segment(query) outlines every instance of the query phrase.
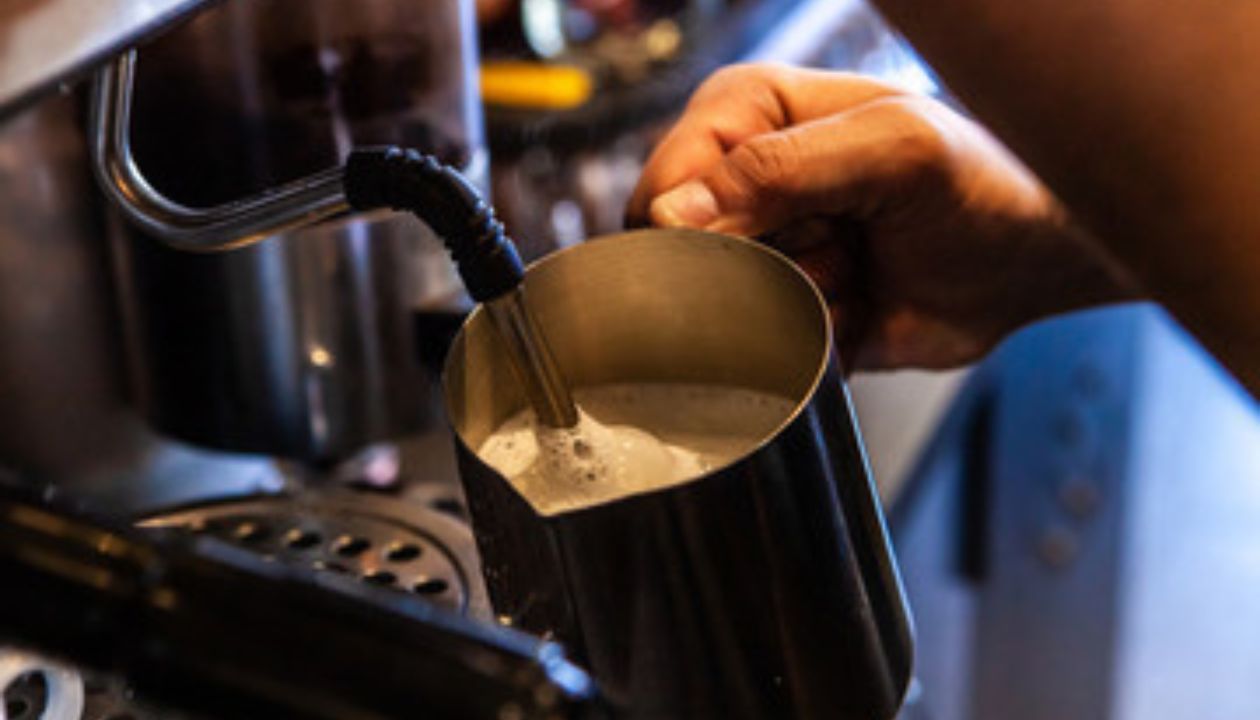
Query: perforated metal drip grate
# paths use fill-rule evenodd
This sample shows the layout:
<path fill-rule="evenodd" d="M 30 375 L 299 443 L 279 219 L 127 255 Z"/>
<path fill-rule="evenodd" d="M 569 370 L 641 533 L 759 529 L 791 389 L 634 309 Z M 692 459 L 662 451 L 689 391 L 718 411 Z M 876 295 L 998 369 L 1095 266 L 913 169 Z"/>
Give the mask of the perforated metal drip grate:
<path fill-rule="evenodd" d="M 177 528 L 226 540 L 272 561 L 306 565 L 318 571 L 348 575 L 372 585 L 410 593 L 442 606 L 476 616 L 485 616 L 485 602 L 476 571 L 474 545 L 470 529 L 460 521 L 420 505 L 356 493 L 340 492 L 330 495 L 294 498 L 273 498 L 205 505 L 147 517 L 139 523 L 142 528 Z"/>
<path fill-rule="evenodd" d="M 314 567 L 317 571 L 347 575 L 372 585 L 392 589 L 488 622 L 492 617 L 480 577 L 472 529 L 450 511 L 438 510 L 423 503 L 340 489 L 326 493 L 226 501 L 179 508 L 147 516 L 138 521 L 139 527 L 174 529 L 221 538 L 272 561 Z M 169 720 L 188 717 L 155 710 L 136 700 L 118 678 L 99 678 L 84 672 L 84 720 Z M 35 720 L 42 716 L 46 694 L 42 676 L 30 674 L 2 688 L 6 720 Z"/>

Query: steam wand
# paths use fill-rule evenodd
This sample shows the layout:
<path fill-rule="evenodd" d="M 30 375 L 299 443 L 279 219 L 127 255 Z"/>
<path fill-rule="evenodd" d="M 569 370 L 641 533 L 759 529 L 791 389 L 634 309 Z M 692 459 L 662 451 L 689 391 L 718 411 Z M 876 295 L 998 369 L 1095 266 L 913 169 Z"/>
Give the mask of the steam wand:
<path fill-rule="evenodd" d="M 483 305 L 542 425 L 555 428 L 574 427 L 578 419 L 571 393 L 525 297 L 522 285 L 524 269 L 516 249 L 490 206 L 461 173 L 431 157 L 412 150 L 390 147 L 354 150 L 348 158 L 343 179 L 346 198 L 352 209 L 362 211 L 386 207 L 413 212 L 443 239 L 472 298 Z"/>

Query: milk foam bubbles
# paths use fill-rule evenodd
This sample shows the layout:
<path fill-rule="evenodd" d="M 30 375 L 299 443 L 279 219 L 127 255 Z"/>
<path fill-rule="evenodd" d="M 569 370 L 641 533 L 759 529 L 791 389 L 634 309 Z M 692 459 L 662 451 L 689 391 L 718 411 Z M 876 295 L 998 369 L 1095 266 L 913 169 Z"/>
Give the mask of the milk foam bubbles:
<path fill-rule="evenodd" d="M 507 420 L 478 448 L 479 457 L 502 474 L 541 514 L 554 514 L 681 483 L 728 463 L 752 450 L 789 416 L 795 404 L 786 398 L 738 388 L 663 383 L 659 384 L 606 385 L 576 389 L 574 396 L 579 408 L 579 423 L 572 429 L 555 429 L 539 426 L 532 410 L 527 410 Z"/>

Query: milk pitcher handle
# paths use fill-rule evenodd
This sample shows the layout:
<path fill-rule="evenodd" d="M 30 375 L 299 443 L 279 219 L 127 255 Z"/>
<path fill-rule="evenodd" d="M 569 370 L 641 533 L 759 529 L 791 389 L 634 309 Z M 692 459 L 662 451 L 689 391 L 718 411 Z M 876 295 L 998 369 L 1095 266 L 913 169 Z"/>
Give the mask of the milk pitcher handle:
<path fill-rule="evenodd" d="M 205 252 L 222 251 L 251 244 L 270 236 L 312 224 L 347 210 L 342 188 L 342 169 L 334 167 L 250 196 L 209 208 L 193 208 L 172 201 L 150 185 L 133 157 L 130 143 L 132 96 L 137 52 L 133 48 L 97 72 L 93 86 L 89 129 L 94 171 L 105 192 L 130 221 L 177 249 Z"/>

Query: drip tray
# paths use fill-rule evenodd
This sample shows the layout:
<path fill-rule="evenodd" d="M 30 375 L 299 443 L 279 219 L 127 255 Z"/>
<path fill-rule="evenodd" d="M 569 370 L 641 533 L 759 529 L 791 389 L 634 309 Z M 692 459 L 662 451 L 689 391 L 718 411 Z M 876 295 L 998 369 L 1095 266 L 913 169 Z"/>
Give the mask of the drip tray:
<path fill-rule="evenodd" d="M 326 494 L 244 500 L 197 505 L 147 516 L 138 523 L 140 527 L 181 529 L 191 533 L 210 535 L 256 553 L 267 560 L 309 566 L 318 571 L 348 575 L 369 584 L 414 594 L 434 603 L 480 619 L 491 618 L 478 568 L 471 527 L 454 515 L 408 501 L 352 491 L 339 491 Z"/>
<path fill-rule="evenodd" d="M 226 500 L 164 510 L 139 518 L 138 527 L 181 531 L 218 538 L 255 553 L 269 561 L 312 567 L 318 572 L 336 573 L 417 597 L 476 619 L 493 621 L 481 576 L 471 528 L 461 516 L 462 506 L 443 499 L 431 507 L 417 501 L 340 489 L 326 492 Z M 85 702 L 83 720 L 151 720 L 185 717 L 165 710 L 158 711 L 137 700 L 120 679 L 99 677 L 84 671 Z M 8 720 L 34 720 L 43 714 L 44 687 L 41 676 L 21 678 L 2 690 Z"/>

